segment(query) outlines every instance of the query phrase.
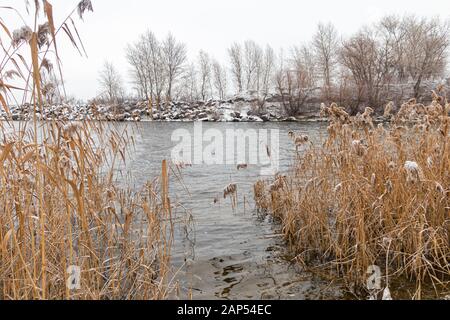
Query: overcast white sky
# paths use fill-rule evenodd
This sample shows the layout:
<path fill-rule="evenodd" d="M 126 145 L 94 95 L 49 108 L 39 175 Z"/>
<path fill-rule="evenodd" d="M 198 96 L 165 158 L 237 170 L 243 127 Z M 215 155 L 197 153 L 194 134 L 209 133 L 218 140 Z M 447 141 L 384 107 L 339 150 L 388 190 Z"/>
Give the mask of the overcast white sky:
<path fill-rule="evenodd" d="M 125 80 L 129 81 L 127 63 L 124 57 L 124 49 L 127 43 L 133 42 L 145 29 L 150 29 L 160 38 L 164 37 L 170 30 L 177 39 L 187 43 L 190 58 L 195 58 L 201 48 L 223 62 L 227 61 L 226 49 L 232 42 L 252 39 L 263 45 L 269 43 L 276 49 L 283 47 L 288 48 L 293 45 L 309 41 L 319 22 L 332 22 L 343 36 L 350 34 L 362 26 L 375 21 L 385 14 L 414 14 L 422 16 L 439 16 L 445 19 L 450 18 L 450 0 L 310 0 L 306 1 L 294 0 L 160 0 L 156 1 L 140 0 L 92 0 L 94 13 L 86 14 L 85 21 L 77 24 L 90 58 L 81 58 L 67 41 L 60 45 L 63 58 L 63 69 L 68 93 L 84 99 L 92 97 L 99 93 L 98 82 L 98 72 L 105 58 L 115 64 L 122 74 Z M 75 7 L 79 0 L 66 0 L 62 1 L 50 0 L 54 7 L 56 20 L 60 21 Z M 0 5 L 21 5 L 20 0 L 0 0 Z M 2 11 L 2 18 L 7 20 L 6 13 Z"/>

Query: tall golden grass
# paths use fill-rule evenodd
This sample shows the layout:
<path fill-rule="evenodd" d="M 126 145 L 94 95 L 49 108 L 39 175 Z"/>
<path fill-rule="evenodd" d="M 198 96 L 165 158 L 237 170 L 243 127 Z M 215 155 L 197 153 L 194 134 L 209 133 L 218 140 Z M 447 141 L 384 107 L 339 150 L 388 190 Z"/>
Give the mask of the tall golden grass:
<path fill-rule="evenodd" d="M 0 299 L 161 299 L 167 297 L 169 288 L 170 250 L 172 240 L 171 207 L 168 192 L 168 174 L 167 163 L 163 161 L 161 178 L 148 183 L 139 190 L 119 186 L 117 180 L 118 164 L 125 161 L 130 138 L 125 130 L 121 132 L 112 126 L 106 127 L 98 122 L 83 123 L 39 122 L 37 115 L 43 104 L 43 73 L 49 71 L 50 55 L 56 65 L 60 66 L 57 43 L 57 34 L 63 29 L 75 46 L 80 47 L 81 42 L 71 17 L 78 11 L 81 18 L 86 10 L 93 10 L 90 1 L 83 0 L 58 29 L 54 26 L 53 9 L 49 1 L 37 1 L 31 17 L 35 27 L 22 26 L 13 32 L 1 19 L 1 45 L 4 55 L 0 64 L 0 105 L 9 113 L 10 105 L 19 100 L 19 96 L 30 103 L 34 117 L 33 121 L 17 123 L 0 122 Z M 72 282 L 71 266 L 80 267 L 81 274 L 79 286 L 71 287 Z M 16 14 L 18 21 L 26 21 L 16 9 L 1 7 Z M 14 85 L 7 84 L 14 77 Z M 46 20 L 39 25 L 39 19 Z"/>
<path fill-rule="evenodd" d="M 297 139 L 292 132 L 293 141 L 303 141 L 294 166 L 286 176 L 277 175 L 272 181 L 258 181 L 253 188 L 259 211 L 268 212 L 280 219 L 283 232 L 287 241 L 296 253 L 296 261 L 334 279 L 340 279 L 360 298 L 370 293 L 366 286 L 369 266 L 374 265 L 381 267 L 384 275 L 384 286 L 394 291 L 394 297 L 421 299 L 425 286 L 430 287 L 437 297 L 446 292 L 450 279 L 450 219 L 449 215 L 450 205 L 450 119 L 449 115 L 450 105 L 445 99 L 443 88 L 433 93 L 433 102 L 427 107 L 412 100 L 403 105 L 397 114 L 393 115 L 391 103 L 386 108 L 385 117 L 390 119 L 388 124 L 375 126 L 372 119 L 372 110 L 368 107 L 364 113 L 353 118 L 335 104 L 322 107 L 323 115 L 329 117 L 328 137 L 320 144 L 309 143 L 307 138 Z M 395 288 L 406 282 L 413 283 L 414 291 L 396 296 Z"/>

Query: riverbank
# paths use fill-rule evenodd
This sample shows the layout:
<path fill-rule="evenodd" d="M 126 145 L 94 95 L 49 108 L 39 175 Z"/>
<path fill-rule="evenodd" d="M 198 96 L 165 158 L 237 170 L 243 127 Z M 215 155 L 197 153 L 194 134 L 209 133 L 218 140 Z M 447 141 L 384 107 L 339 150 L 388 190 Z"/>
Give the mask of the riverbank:
<path fill-rule="evenodd" d="M 302 103 L 298 105 L 287 97 L 283 97 L 276 93 L 269 94 L 263 97 L 254 92 L 240 93 L 223 100 L 217 99 L 210 99 L 206 101 L 171 101 L 154 104 L 147 100 L 126 100 L 119 103 L 102 103 L 98 102 L 46 104 L 41 108 L 35 108 L 30 103 L 19 106 L 9 106 L 9 113 L 2 109 L 0 111 L 0 120 L 25 121 L 33 119 L 34 111 L 38 120 L 82 121 L 86 120 L 124 122 L 157 121 L 194 122 L 198 121 L 207 122 L 300 122 L 308 121 L 317 122 L 325 122 L 329 120 L 319 114 L 322 108 L 323 100 L 321 88 L 312 88 Z M 398 111 L 405 100 L 413 94 L 411 90 L 412 84 L 408 83 L 391 87 L 393 95 L 385 97 L 384 101 L 397 101 L 392 106 L 393 112 Z M 364 103 L 358 102 L 357 97 L 346 98 L 346 107 L 351 110 L 353 114 L 362 114 L 364 110 Z M 377 105 L 372 116 L 375 122 L 382 122 L 388 119 L 382 116 L 384 108 Z M 422 92 L 430 92 L 441 85 L 439 81 L 423 82 Z M 428 97 L 423 97 L 420 102 L 426 104 L 431 102 Z M 293 109 L 297 110 L 292 117 Z"/>
<path fill-rule="evenodd" d="M 256 111 L 252 101 L 241 100 L 237 101 L 232 100 L 228 101 L 211 101 L 205 102 L 190 103 L 178 102 L 172 102 L 154 109 L 149 106 L 148 102 L 125 102 L 120 105 L 72 105 L 64 104 L 44 106 L 41 111 L 37 110 L 36 114 L 39 120 L 51 120 L 74 121 L 94 120 L 99 121 L 131 122 L 148 121 L 165 121 L 192 122 L 196 121 L 209 122 L 285 122 L 308 121 L 323 121 L 316 112 L 306 112 L 294 117 L 283 115 L 281 106 L 277 103 L 268 104 L 263 110 Z M 0 119 L 5 120 L 22 121 L 31 120 L 33 115 L 33 110 L 28 104 L 17 108 L 12 108 L 9 116 L 5 111 L 0 115 Z"/>
<path fill-rule="evenodd" d="M 115 122 L 144 122 L 148 121 L 163 122 L 232 122 L 236 123 L 271 122 L 326 122 L 330 121 L 326 117 L 322 117 L 319 112 L 305 112 L 296 116 L 283 116 L 279 111 L 281 107 L 277 105 L 270 105 L 270 111 L 262 112 L 252 111 L 251 105 L 219 104 L 215 105 L 213 101 L 212 103 L 190 105 L 190 104 L 173 103 L 167 108 L 163 108 L 159 111 L 149 112 L 144 103 L 139 103 L 117 107 L 105 105 L 96 106 L 90 105 L 61 105 L 47 106 L 43 107 L 43 112 L 36 111 L 36 116 L 39 121 L 92 121 Z M 0 121 L 29 121 L 33 119 L 33 114 L 28 105 L 17 108 L 12 108 L 10 116 L 4 112 L 0 116 Z M 374 122 L 384 122 L 387 118 L 381 117 L 374 118 Z"/>

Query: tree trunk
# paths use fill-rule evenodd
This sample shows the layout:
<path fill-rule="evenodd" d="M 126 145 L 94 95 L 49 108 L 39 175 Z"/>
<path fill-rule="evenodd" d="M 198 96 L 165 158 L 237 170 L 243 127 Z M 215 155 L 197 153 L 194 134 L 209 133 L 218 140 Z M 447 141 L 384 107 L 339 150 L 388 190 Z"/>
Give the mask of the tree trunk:
<path fill-rule="evenodd" d="M 422 76 L 421 74 L 418 78 L 416 83 L 414 87 L 414 98 L 418 99 L 420 96 L 420 89 L 422 80 Z"/>

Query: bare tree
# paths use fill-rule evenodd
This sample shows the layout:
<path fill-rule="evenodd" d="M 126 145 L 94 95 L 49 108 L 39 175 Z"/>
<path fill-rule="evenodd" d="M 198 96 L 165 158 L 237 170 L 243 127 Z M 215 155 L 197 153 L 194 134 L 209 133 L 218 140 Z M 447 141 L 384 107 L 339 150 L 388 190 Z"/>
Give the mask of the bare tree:
<path fill-rule="evenodd" d="M 155 98 L 158 109 L 159 111 L 161 104 L 162 100 L 162 96 L 165 86 L 167 82 L 167 75 L 166 68 L 164 64 L 164 60 L 163 51 L 161 45 L 152 32 L 147 32 L 143 37 L 143 45 L 145 49 L 147 61 L 147 65 L 148 73 L 150 74 L 149 78 L 151 81 L 151 86 L 153 89 L 153 95 Z"/>
<path fill-rule="evenodd" d="M 302 45 L 299 47 L 294 47 L 292 51 L 291 59 L 291 63 L 294 70 L 299 71 L 305 74 L 305 84 L 312 88 L 316 85 L 317 73 L 317 62 L 314 55 L 314 48 L 308 45 Z"/>
<path fill-rule="evenodd" d="M 374 26 L 378 31 L 383 44 L 392 50 L 393 60 L 393 66 L 392 66 L 395 70 L 395 74 L 396 80 L 400 83 L 407 81 L 407 73 L 405 68 L 406 66 L 405 61 L 407 49 L 406 40 L 407 33 L 406 32 L 406 28 L 404 28 L 403 21 L 398 17 L 394 15 L 390 15 L 383 17 L 379 23 Z"/>
<path fill-rule="evenodd" d="M 286 63 L 286 62 L 281 51 L 279 59 L 279 66 L 276 72 L 275 81 L 276 79 L 276 88 L 281 98 L 284 111 L 288 116 L 297 116 L 301 111 L 311 93 L 313 80 L 308 70 L 308 66 L 301 60 L 291 59 L 291 63 Z"/>
<path fill-rule="evenodd" d="M 265 111 L 265 107 L 268 95 L 273 86 L 273 82 L 275 66 L 275 54 L 272 48 L 268 45 L 267 45 L 262 58 L 261 64 L 258 69 L 258 98 L 256 102 L 255 108 L 258 113 L 261 114 Z"/>
<path fill-rule="evenodd" d="M 237 89 L 239 93 L 242 92 L 243 88 L 243 57 L 242 48 L 239 44 L 235 43 L 229 48 L 228 52 L 230 57 L 231 63 L 231 72 L 233 80 Z"/>
<path fill-rule="evenodd" d="M 209 98 L 211 94 L 211 61 L 209 56 L 206 52 L 202 51 L 200 51 L 198 60 L 199 64 L 200 89 L 200 94 L 203 101 L 207 100 L 207 98 Z"/>
<path fill-rule="evenodd" d="M 151 97 L 152 93 L 150 89 L 150 81 L 145 64 L 145 59 L 144 59 L 142 50 L 139 50 L 139 45 L 128 45 L 126 49 L 126 57 L 131 67 L 130 72 L 134 88 L 137 92 L 138 96 L 148 101 Z"/>
<path fill-rule="evenodd" d="M 338 34 L 333 24 L 330 23 L 326 24 L 320 23 L 317 28 L 317 31 L 313 38 L 312 44 L 314 48 L 316 54 L 321 71 L 325 87 L 328 95 L 328 91 L 332 84 L 332 75 L 334 70 L 337 63 L 338 38 Z"/>
<path fill-rule="evenodd" d="M 140 36 L 139 40 L 134 44 L 127 47 L 127 58 L 132 67 L 131 75 L 138 90 L 144 93 L 144 97 L 150 100 L 152 104 L 156 104 L 159 111 L 163 97 L 163 92 L 166 90 L 168 81 L 168 76 L 166 61 L 164 57 L 164 52 L 163 47 L 152 32 L 148 31 Z"/>
<path fill-rule="evenodd" d="M 275 54 L 273 49 L 271 46 L 267 45 L 264 54 L 263 62 L 262 81 L 262 93 L 265 99 L 269 92 L 270 91 L 275 67 Z"/>
<path fill-rule="evenodd" d="M 421 96 L 421 89 L 422 81 L 428 79 L 443 75 L 447 64 L 447 51 L 450 45 L 449 32 L 449 23 L 443 23 L 437 18 L 428 20 L 424 18 L 421 19 L 412 16 L 404 18 L 403 25 L 405 35 L 405 49 L 403 62 L 405 70 L 409 76 L 414 82 L 414 94 L 417 99 Z"/>
<path fill-rule="evenodd" d="M 342 65 L 346 67 L 351 73 L 358 91 L 358 106 L 360 102 L 364 102 L 375 108 L 381 105 L 380 94 L 387 84 L 392 80 L 395 73 L 395 56 L 393 53 L 392 47 L 381 41 L 377 38 L 377 34 L 371 29 L 365 28 L 356 35 L 349 39 L 343 42 L 340 57 Z"/>
<path fill-rule="evenodd" d="M 183 65 L 186 61 L 187 57 L 186 49 L 186 45 L 182 43 L 177 42 L 173 35 L 169 34 L 163 43 L 164 62 L 165 64 L 167 75 L 167 96 L 170 101 L 172 98 L 172 90 L 174 83 L 183 71 Z"/>
<path fill-rule="evenodd" d="M 193 102 L 199 99 L 198 87 L 197 76 L 197 71 L 193 63 L 186 67 L 185 72 L 182 74 L 179 89 L 179 96 L 185 100 L 189 102 Z"/>
<path fill-rule="evenodd" d="M 212 65 L 213 71 L 213 80 L 214 86 L 218 94 L 219 98 L 219 99 L 224 100 L 226 95 L 227 89 L 227 78 L 226 69 L 217 61 L 215 59 Z"/>
<path fill-rule="evenodd" d="M 122 79 L 119 73 L 111 62 L 105 61 L 102 69 L 99 74 L 99 79 L 102 90 L 106 95 L 109 102 L 117 102 L 120 97 L 122 96 L 123 92 L 123 88 Z"/>
<path fill-rule="evenodd" d="M 262 68 L 262 64 L 263 52 L 259 45 L 252 41 L 253 40 L 249 40 L 244 43 L 244 56 L 243 65 L 246 90 L 259 91 L 260 79 Z"/>

